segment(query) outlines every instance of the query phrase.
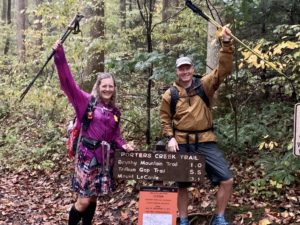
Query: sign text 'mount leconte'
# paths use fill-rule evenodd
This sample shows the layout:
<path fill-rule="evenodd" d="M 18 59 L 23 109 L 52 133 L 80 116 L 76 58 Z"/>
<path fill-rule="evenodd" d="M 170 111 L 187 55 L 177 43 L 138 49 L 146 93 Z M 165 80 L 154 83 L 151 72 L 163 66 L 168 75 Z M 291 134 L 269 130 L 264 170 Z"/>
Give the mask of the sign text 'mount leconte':
<path fill-rule="evenodd" d="M 165 181 L 195 182 L 202 182 L 205 174 L 205 160 L 202 156 L 194 154 L 183 154 L 168 152 L 159 152 L 136 151 L 132 152 L 116 152 L 115 159 L 114 169 L 113 174 L 116 179 L 122 179 L 129 180 L 127 179 L 140 180 Z"/>

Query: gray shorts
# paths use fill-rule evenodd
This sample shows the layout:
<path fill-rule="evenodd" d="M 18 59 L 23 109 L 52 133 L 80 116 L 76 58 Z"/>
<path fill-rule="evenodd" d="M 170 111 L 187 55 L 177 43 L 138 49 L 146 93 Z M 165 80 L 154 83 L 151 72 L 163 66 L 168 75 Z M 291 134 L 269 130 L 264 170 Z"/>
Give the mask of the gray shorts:
<path fill-rule="evenodd" d="M 205 167 L 206 173 L 212 184 L 217 185 L 222 181 L 225 181 L 230 179 L 233 178 L 232 172 L 231 172 L 229 168 L 229 164 L 226 160 L 222 151 L 220 150 L 215 142 L 202 142 L 204 143 L 190 144 L 179 144 L 179 153 L 193 153 L 200 154 L 205 157 L 205 163 L 206 161 Z M 179 188 L 186 188 L 191 186 L 191 182 L 179 182 L 177 183 Z"/>

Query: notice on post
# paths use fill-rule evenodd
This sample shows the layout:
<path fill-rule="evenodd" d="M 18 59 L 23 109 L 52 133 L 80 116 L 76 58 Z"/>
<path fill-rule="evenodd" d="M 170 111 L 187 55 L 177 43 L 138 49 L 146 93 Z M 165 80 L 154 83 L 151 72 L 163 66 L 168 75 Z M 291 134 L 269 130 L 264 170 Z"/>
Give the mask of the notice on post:
<path fill-rule="evenodd" d="M 294 155 L 299 156 L 300 156 L 300 103 L 299 103 L 295 105 L 294 116 L 294 147 L 293 152 L 294 150 Z"/>
<path fill-rule="evenodd" d="M 205 174 L 205 158 L 198 154 L 183 154 L 168 152 L 161 152 L 157 151 L 153 152 L 145 151 L 135 151 L 133 152 L 116 152 L 115 158 L 114 169 L 113 175 L 114 174 L 115 179 L 132 180 L 170 181 L 191 182 L 202 182 L 204 178 Z"/>
<path fill-rule="evenodd" d="M 176 225 L 177 209 L 177 188 L 165 187 L 142 187 L 139 194 L 139 208 L 138 225 Z"/>

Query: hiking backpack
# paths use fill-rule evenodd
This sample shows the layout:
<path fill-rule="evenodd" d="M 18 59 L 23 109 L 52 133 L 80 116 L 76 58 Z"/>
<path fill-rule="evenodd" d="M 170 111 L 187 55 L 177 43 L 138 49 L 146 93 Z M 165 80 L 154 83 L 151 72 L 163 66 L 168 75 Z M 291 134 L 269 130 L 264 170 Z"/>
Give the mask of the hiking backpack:
<path fill-rule="evenodd" d="M 97 101 L 95 97 L 91 95 L 88 105 L 84 114 L 82 120 L 81 124 L 78 124 L 78 121 L 75 115 L 74 119 L 69 123 L 68 130 L 68 137 L 66 145 L 69 159 L 70 159 L 75 156 L 75 155 L 80 143 L 81 135 L 82 130 L 86 131 L 88 129 L 91 122 L 93 118 L 93 114 L 96 107 Z M 115 127 L 116 129 L 118 125 L 120 120 L 120 116 L 117 112 L 113 112 L 114 116 L 114 119 L 116 123 Z"/>
<path fill-rule="evenodd" d="M 209 99 L 204 91 L 201 80 L 199 77 L 194 75 L 195 77 L 195 86 L 199 86 L 195 89 L 197 95 L 203 100 L 208 108 L 210 107 Z M 171 97 L 170 106 L 170 110 L 172 117 L 175 115 L 176 111 L 176 105 L 179 99 L 179 93 L 177 88 L 173 85 L 170 87 Z"/>
<path fill-rule="evenodd" d="M 209 109 L 210 105 L 209 99 L 204 91 L 201 80 L 201 76 L 197 75 L 194 75 L 195 79 L 195 83 L 193 84 L 198 87 L 195 89 L 196 93 L 195 95 L 198 95 L 204 102 Z M 170 88 L 171 97 L 170 104 L 170 110 L 172 119 L 176 112 L 176 105 L 179 99 L 179 92 L 177 88 L 173 85 Z M 160 140 L 156 143 L 156 150 L 158 151 L 162 151 L 166 150 L 168 143 L 168 139 L 165 138 Z M 175 128 L 174 124 L 172 124 L 173 128 L 173 136 L 176 130 L 190 134 L 195 134 L 213 130 L 213 127 L 202 130 L 191 131 L 185 130 L 179 130 Z M 189 143 L 189 137 L 187 134 L 187 143 Z M 198 136 L 196 136 L 196 141 L 198 138 Z"/>
<path fill-rule="evenodd" d="M 177 129 L 173 122 L 173 136 L 175 133 L 175 131 L 178 131 L 186 133 L 186 141 L 188 149 L 189 149 L 190 138 L 190 135 L 195 135 L 195 142 L 197 146 L 198 144 L 198 134 L 213 130 L 213 126 L 203 130 L 189 130 Z M 200 78 L 197 77 L 193 80 L 195 81 L 194 86 L 196 86 L 195 90 L 196 94 L 192 96 L 198 95 L 201 99 L 202 99 L 208 108 L 210 107 L 209 99 L 204 91 L 202 83 Z M 176 105 L 179 99 L 179 93 L 176 87 L 175 86 L 171 86 L 170 89 L 171 93 L 170 110 L 172 117 L 175 115 L 176 111 Z"/>
<path fill-rule="evenodd" d="M 69 159 L 70 159 L 75 156 L 77 149 L 79 145 L 79 140 L 81 136 L 82 129 L 86 131 L 88 128 L 93 118 L 93 113 L 95 109 L 95 107 L 97 103 L 95 96 L 91 96 L 87 107 L 83 117 L 82 120 L 81 124 L 78 125 L 78 122 L 76 116 L 74 118 L 69 124 L 68 127 L 68 137 L 66 145 Z"/>

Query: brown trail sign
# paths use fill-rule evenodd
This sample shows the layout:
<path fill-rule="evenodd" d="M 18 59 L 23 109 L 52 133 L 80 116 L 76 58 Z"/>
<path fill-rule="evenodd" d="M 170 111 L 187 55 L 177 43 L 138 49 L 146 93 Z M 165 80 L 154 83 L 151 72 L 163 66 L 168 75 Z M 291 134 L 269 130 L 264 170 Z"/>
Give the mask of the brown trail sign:
<path fill-rule="evenodd" d="M 116 152 L 115 158 L 114 169 L 113 174 L 116 179 L 131 180 L 140 180 L 163 181 L 197 182 L 202 182 L 204 178 L 205 172 L 205 158 L 197 154 L 183 154 L 168 152 L 162 152 L 154 151 L 156 152 L 142 151 L 135 151 L 133 152 Z"/>

